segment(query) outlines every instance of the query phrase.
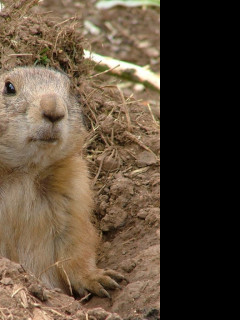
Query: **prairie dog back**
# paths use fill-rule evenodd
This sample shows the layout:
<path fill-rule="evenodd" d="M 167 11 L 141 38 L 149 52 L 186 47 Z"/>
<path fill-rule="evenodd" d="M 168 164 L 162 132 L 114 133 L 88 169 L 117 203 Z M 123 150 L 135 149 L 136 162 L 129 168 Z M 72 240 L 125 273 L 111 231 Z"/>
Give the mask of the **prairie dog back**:
<path fill-rule="evenodd" d="M 81 108 L 70 92 L 70 82 L 67 76 L 52 70 L 41 68 L 17 68 L 12 71 L 0 75 L 0 255 L 22 264 L 37 276 L 40 276 L 47 286 L 51 288 L 60 287 L 66 292 L 71 292 L 68 282 L 70 281 L 72 290 L 81 294 L 86 290 L 103 297 L 110 297 L 106 289 L 114 289 L 120 286 L 115 282 L 123 279 L 122 275 L 110 270 L 106 271 L 96 268 L 96 251 L 99 239 L 91 222 L 91 214 L 93 206 L 92 196 L 86 163 L 81 154 L 85 135 L 85 131 L 82 121 Z M 48 268 L 60 261 L 60 267 Z"/>

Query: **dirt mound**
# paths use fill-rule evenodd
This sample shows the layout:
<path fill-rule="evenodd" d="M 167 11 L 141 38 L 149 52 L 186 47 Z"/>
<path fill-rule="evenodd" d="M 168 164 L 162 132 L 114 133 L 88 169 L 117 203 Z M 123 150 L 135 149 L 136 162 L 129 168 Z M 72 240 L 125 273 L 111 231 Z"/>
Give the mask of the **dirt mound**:
<path fill-rule="evenodd" d="M 25 319 L 121 319 L 110 313 L 115 312 L 125 319 L 159 319 L 159 288 L 160 284 L 159 273 L 159 250 L 160 224 L 159 207 L 160 183 L 159 162 L 160 150 L 159 123 L 154 117 L 151 110 L 140 105 L 132 98 L 126 98 L 117 87 L 99 82 L 93 82 L 91 78 L 92 71 L 90 62 L 84 60 L 83 52 L 84 42 L 81 32 L 81 22 L 76 18 L 63 22 L 54 22 L 43 14 L 31 12 L 30 7 L 39 1 L 22 0 L 20 1 L 8 1 L 7 9 L 0 13 L 0 69 L 5 70 L 20 65 L 44 65 L 65 71 L 72 79 L 73 90 L 82 106 L 84 111 L 89 134 L 86 144 L 86 154 L 93 180 L 93 185 L 96 195 L 96 223 L 102 236 L 102 245 L 99 251 L 99 265 L 117 270 L 125 274 L 130 283 L 123 285 L 123 289 L 112 293 L 112 301 L 89 296 L 90 300 L 79 302 L 56 291 L 48 291 L 32 276 L 27 274 L 23 268 L 4 259 L 0 259 L 0 319 Z M 95 309 L 100 307 L 107 311 Z"/>
<path fill-rule="evenodd" d="M 0 54 L 0 69 L 7 70 L 17 66 L 34 65 L 41 65 L 50 66 L 63 71 L 71 75 L 74 69 L 74 75 L 78 77 L 84 73 L 83 52 L 82 44 L 83 40 L 81 33 L 75 31 L 81 26 L 78 19 L 72 19 L 71 23 L 65 24 L 57 24 L 50 20 L 45 18 L 43 14 L 36 14 L 30 13 L 30 9 L 40 1 L 36 0 L 32 1 L 26 0 L 8 1 L 7 7 L 0 14 L 0 42 L 3 49 Z"/>
<path fill-rule="evenodd" d="M 33 276 L 26 273 L 23 267 L 8 260 L 0 257 L 0 319 L 29 320 L 29 319 L 38 320 L 59 320 L 76 319 L 83 320 L 87 319 L 94 320 L 122 320 L 118 315 L 109 313 L 100 308 L 89 310 L 84 309 L 79 302 L 68 296 L 61 294 L 59 290 L 51 291 L 44 288 L 40 282 Z"/>

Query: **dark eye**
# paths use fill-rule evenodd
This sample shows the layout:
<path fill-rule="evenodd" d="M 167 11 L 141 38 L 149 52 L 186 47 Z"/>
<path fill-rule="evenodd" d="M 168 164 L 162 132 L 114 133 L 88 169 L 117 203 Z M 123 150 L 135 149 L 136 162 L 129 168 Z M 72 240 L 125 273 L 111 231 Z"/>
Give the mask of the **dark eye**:
<path fill-rule="evenodd" d="M 4 93 L 7 94 L 16 94 L 16 90 L 14 86 L 11 82 L 8 81 L 7 83 L 6 81 Z"/>

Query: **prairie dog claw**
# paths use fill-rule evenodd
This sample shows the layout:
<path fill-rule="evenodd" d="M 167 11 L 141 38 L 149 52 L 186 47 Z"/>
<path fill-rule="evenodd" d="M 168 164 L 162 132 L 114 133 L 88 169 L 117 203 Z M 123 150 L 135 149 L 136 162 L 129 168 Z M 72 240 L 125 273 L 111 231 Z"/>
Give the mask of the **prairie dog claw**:
<path fill-rule="evenodd" d="M 94 274 L 89 276 L 84 286 L 88 291 L 98 296 L 103 298 L 107 297 L 107 298 L 111 299 L 111 297 L 107 290 L 123 289 L 122 288 L 122 287 L 117 283 L 127 279 L 119 273 L 112 270 L 104 270 L 98 269 Z"/>

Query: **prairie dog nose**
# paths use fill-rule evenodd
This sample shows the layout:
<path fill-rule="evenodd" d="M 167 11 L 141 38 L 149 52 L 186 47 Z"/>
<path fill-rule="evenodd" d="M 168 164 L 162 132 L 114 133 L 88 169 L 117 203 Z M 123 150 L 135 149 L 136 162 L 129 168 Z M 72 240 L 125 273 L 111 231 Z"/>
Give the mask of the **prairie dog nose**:
<path fill-rule="evenodd" d="M 49 121 L 53 123 L 59 122 L 64 118 L 66 113 L 65 110 L 64 105 L 58 102 L 57 96 L 54 94 L 47 94 L 43 96 L 42 97 L 40 103 L 40 107 L 42 111 L 42 117 L 47 121 Z"/>

